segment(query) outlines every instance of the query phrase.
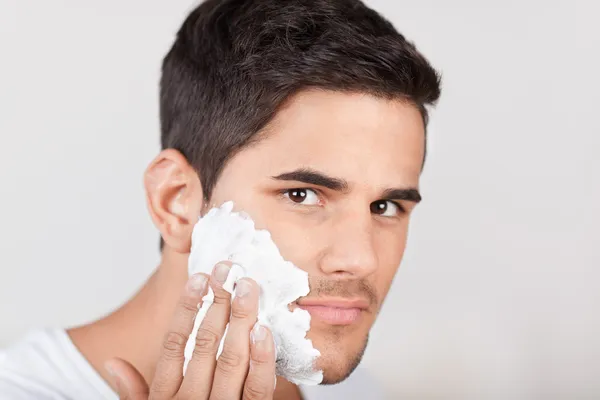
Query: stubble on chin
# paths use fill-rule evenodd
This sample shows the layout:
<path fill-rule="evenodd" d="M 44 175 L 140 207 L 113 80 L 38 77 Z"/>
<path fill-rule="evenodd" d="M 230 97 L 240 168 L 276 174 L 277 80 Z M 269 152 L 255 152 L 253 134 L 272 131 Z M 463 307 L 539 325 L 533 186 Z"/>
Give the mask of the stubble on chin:
<path fill-rule="evenodd" d="M 334 343 L 329 343 L 330 346 L 325 345 L 329 350 L 322 351 L 322 358 L 318 362 L 317 366 L 321 363 L 325 364 L 319 366 L 323 371 L 323 378 L 322 385 L 331 385 L 339 383 L 345 380 L 351 375 L 361 362 L 367 347 L 369 338 L 368 333 L 367 335 L 358 351 L 353 354 L 348 354 L 342 351 L 336 351 L 337 347 Z M 330 339 L 332 342 L 336 340 L 335 335 Z"/>

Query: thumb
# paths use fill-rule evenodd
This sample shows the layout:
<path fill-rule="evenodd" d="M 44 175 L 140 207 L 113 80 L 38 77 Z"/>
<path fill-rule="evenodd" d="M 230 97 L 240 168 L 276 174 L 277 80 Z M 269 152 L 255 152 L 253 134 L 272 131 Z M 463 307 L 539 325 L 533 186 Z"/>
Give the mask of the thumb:
<path fill-rule="evenodd" d="M 141 374 L 137 371 L 135 367 L 125 360 L 118 358 L 114 358 L 105 362 L 105 367 L 113 379 L 113 384 L 121 400 L 148 400 L 149 388 Z"/>

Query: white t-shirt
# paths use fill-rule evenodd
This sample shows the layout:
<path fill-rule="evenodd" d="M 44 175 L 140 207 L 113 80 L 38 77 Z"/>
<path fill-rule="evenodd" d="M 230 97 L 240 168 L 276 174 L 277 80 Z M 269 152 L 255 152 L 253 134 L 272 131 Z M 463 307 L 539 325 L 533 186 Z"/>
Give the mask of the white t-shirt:
<path fill-rule="evenodd" d="M 0 400 L 118 400 L 118 396 L 93 368 L 74 345 L 65 331 L 61 329 L 46 329 L 31 333 L 11 347 L 0 351 Z M 373 381 L 364 370 L 357 368 L 348 379 L 338 385 L 301 387 L 304 400 L 355 399 L 383 399 L 382 395 Z"/>

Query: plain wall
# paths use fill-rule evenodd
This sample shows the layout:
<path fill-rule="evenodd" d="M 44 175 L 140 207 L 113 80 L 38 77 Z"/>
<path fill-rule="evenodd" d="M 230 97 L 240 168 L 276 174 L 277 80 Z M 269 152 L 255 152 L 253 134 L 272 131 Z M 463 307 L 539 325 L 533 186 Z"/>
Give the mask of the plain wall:
<path fill-rule="evenodd" d="M 600 399 L 600 342 L 599 171 L 600 129 L 595 113 L 599 106 L 600 28 L 596 21 L 600 8 L 595 1 L 418 1 L 374 0 L 367 3 L 383 13 L 426 54 L 443 75 L 443 96 L 430 125 L 429 156 L 421 185 L 425 201 L 416 209 L 405 258 L 372 335 L 365 362 L 393 399 Z M 157 92 L 160 62 L 191 5 L 189 0 L 20 1 L 0 0 L 0 345 L 6 345 L 32 327 L 66 326 L 90 321 L 118 306 L 135 292 L 158 264 L 158 236 L 146 211 L 142 185 L 143 170 L 159 149 Z"/>

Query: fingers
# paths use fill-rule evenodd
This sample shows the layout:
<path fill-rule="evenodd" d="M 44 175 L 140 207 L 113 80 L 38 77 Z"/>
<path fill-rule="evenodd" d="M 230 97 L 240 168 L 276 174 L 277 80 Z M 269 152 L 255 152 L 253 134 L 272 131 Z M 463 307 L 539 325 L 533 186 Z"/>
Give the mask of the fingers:
<path fill-rule="evenodd" d="M 121 359 L 115 358 L 105 362 L 105 367 L 106 369 L 114 380 L 115 387 L 121 400 L 148 400 L 149 389 L 147 384 L 141 374 L 128 362 Z"/>
<path fill-rule="evenodd" d="M 275 352 L 273 336 L 269 329 L 258 324 L 257 323 L 251 332 L 250 362 L 248 375 L 245 384 L 242 399 L 247 400 L 255 400 L 272 399 L 275 386 Z"/>
<path fill-rule="evenodd" d="M 224 342 L 223 351 L 218 358 L 210 400 L 241 399 L 245 379 L 248 372 L 248 365 L 250 357 L 250 333 L 256 321 L 258 311 L 259 285 L 251 279 L 241 279 L 236 284 L 235 291 L 236 295 L 232 304 L 231 315 L 227 332 Z"/>
<path fill-rule="evenodd" d="M 189 362 L 180 392 L 183 397 L 192 396 L 199 399 L 208 397 L 210 393 L 216 364 L 216 356 L 230 316 L 231 304 L 231 295 L 222 286 L 226 280 L 230 270 L 230 264 L 222 262 L 214 267 L 210 280 L 210 286 L 214 293 L 214 301 L 208 310 L 198 330 L 193 356 Z"/>
<path fill-rule="evenodd" d="M 271 399 L 274 391 L 275 377 L 275 352 L 272 334 L 268 329 L 255 325 L 258 311 L 259 286 L 250 279 L 241 279 L 235 287 L 236 297 L 232 306 L 231 295 L 223 288 L 232 267 L 226 263 L 219 263 L 215 267 L 211 276 L 196 274 L 191 277 L 177 306 L 174 318 L 164 341 L 162 354 L 154 374 L 154 380 L 150 388 L 150 395 L 162 398 L 181 398 L 214 399 Z M 148 396 L 148 388 L 143 379 L 133 367 L 128 368 L 128 364 L 116 364 L 123 371 L 116 385 L 123 399 L 146 400 Z M 199 306 L 210 285 L 214 295 L 214 299 L 198 329 L 193 355 L 187 366 L 185 379 L 182 374 L 186 343 L 193 329 Z M 217 362 L 216 355 L 229 322 L 228 334 L 223 344 L 223 351 Z"/>
<path fill-rule="evenodd" d="M 184 351 L 187 340 L 192 331 L 194 322 L 199 306 L 202 301 L 202 297 L 206 294 L 208 287 L 207 283 L 209 278 L 206 274 L 196 274 L 191 276 L 186 285 L 184 292 L 179 301 L 169 330 L 164 339 L 162 353 L 155 372 L 155 378 L 150 389 L 153 394 L 158 394 L 163 397 L 172 397 L 179 391 L 183 377 Z"/>

